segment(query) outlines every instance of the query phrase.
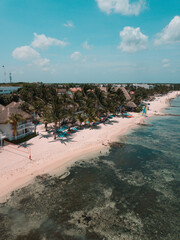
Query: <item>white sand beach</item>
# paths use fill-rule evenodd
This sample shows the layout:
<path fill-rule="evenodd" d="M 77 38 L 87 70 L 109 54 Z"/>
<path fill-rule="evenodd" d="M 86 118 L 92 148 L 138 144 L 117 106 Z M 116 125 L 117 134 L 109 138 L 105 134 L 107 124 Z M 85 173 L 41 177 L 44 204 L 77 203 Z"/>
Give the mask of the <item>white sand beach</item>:
<path fill-rule="evenodd" d="M 29 183 L 38 175 L 48 173 L 64 172 L 71 164 L 84 156 L 89 156 L 90 157 L 94 154 L 100 153 L 100 151 L 108 151 L 109 143 L 115 141 L 120 135 L 124 135 L 132 129 L 139 126 L 138 124 L 142 123 L 146 118 L 137 113 L 133 113 L 134 118 L 126 118 L 116 117 L 112 119 L 110 123 L 100 124 L 98 128 L 81 130 L 71 135 L 67 138 L 54 140 L 53 135 L 45 131 L 44 125 L 38 126 L 37 130 L 40 134 L 38 136 L 26 142 L 26 146 L 31 149 L 31 154 L 32 160 L 28 159 L 28 154 L 14 149 L 8 146 L 3 147 L 0 151 L 0 201 L 3 202 L 8 198 L 12 191 L 24 186 Z M 173 92 L 161 97 L 157 97 L 154 101 L 150 102 L 148 114 L 149 117 L 161 113 L 164 108 L 168 106 L 169 100 L 176 97 L 180 94 L 180 92 Z"/>

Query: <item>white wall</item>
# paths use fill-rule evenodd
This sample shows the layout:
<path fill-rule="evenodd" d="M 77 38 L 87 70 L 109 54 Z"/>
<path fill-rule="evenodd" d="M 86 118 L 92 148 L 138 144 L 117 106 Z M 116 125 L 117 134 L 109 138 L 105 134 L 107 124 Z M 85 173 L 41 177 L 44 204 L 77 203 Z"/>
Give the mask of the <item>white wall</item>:
<path fill-rule="evenodd" d="M 12 128 L 10 124 L 0 124 L 0 131 L 1 131 L 6 135 L 8 135 L 6 136 L 10 139 L 8 140 L 13 140 L 13 132 Z"/>
<path fill-rule="evenodd" d="M 12 128 L 11 124 L 0 124 L 0 131 L 5 134 L 10 141 L 14 139 L 13 134 L 13 126 Z M 22 135 L 21 139 L 22 138 L 27 135 L 29 134 L 30 133 L 29 132 L 33 132 L 33 130 L 27 127 L 25 127 L 25 124 L 21 124 L 20 122 L 19 126 L 23 126 L 21 130 L 20 128 L 18 131 L 18 135 L 19 135 L 23 134 Z M 24 133 L 24 129 L 26 128 L 30 131 L 28 131 L 28 133 Z M 32 122 L 30 121 L 28 121 L 27 124 Z M 19 137 L 17 137 L 18 138 L 19 140 Z"/>

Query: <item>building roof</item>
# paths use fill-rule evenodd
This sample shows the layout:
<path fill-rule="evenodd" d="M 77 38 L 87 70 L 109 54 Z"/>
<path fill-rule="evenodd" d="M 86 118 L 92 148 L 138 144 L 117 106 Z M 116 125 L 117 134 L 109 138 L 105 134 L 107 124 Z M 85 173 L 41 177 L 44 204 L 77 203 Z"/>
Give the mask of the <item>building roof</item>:
<path fill-rule="evenodd" d="M 107 92 L 107 88 L 105 87 L 99 87 L 101 91 L 106 92 Z"/>
<path fill-rule="evenodd" d="M 25 120 L 30 119 L 33 117 L 29 114 L 20 109 L 19 107 L 21 103 L 22 102 L 17 103 L 13 102 L 11 103 L 5 107 L 4 108 L 1 112 L 0 117 L 0 124 L 5 124 L 8 120 L 12 113 L 13 114 L 18 114 L 22 115 L 22 116 Z"/>
<path fill-rule="evenodd" d="M 76 88 L 70 88 L 69 90 L 74 93 L 78 91 L 82 91 L 82 88 L 78 87 Z"/>
<path fill-rule="evenodd" d="M 68 90 L 61 88 L 63 89 L 56 89 L 56 90 L 58 94 L 64 93 Z"/>
<path fill-rule="evenodd" d="M 134 102 L 130 101 L 127 103 L 127 107 L 130 108 L 136 108 L 137 106 Z"/>
<path fill-rule="evenodd" d="M 4 107 L 1 103 L 0 105 L 0 112 L 4 110 L 5 106 Z"/>
<path fill-rule="evenodd" d="M 7 107 L 11 107 L 9 108 L 13 107 L 17 107 L 15 108 L 21 107 L 19 106 L 23 103 L 21 102 L 11 102 L 11 103 L 6 106 Z"/>
<path fill-rule="evenodd" d="M 126 87 L 115 87 L 114 90 L 117 91 L 119 89 L 121 89 L 123 93 L 125 98 L 126 98 L 126 102 L 127 101 L 131 100 L 131 98 L 128 92 L 125 88 Z"/>
<path fill-rule="evenodd" d="M 131 98 L 129 94 L 125 88 L 126 87 L 120 87 L 120 88 L 124 94 L 124 98 L 125 97 L 128 102 Z"/>

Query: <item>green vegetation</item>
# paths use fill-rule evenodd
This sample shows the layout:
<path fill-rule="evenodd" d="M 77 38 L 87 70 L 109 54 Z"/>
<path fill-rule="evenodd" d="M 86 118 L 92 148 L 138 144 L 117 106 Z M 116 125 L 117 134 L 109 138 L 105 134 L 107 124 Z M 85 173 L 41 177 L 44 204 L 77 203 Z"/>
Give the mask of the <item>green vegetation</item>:
<path fill-rule="evenodd" d="M 39 120 L 44 123 L 47 131 L 48 124 L 54 122 L 54 139 L 56 139 L 57 128 L 64 124 L 70 123 L 71 125 L 78 122 L 81 127 L 83 122 L 88 122 L 89 125 L 98 120 L 102 116 L 107 117 L 111 113 L 115 115 L 118 113 L 120 106 L 126 106 L 127 101 L 126 100 L 124 94 L 121 89 L 115 89 L 112 84 L 108 84 L 105 89 L 105 91 L 101 90 L 97 84 L 83 84 L 79 85 L 71 83 L 69 84 L 54 84 L 32 83 L 21 83 L 21 88 L 15 93 L 7 95 L 0 95 L 0 104 L 6 105 L 13 101 L 17 101 L 21 100 L 24 101 L 21 106 L 22 110 L 28 113 L 33 113 L 33 121 L 36 127 Z M 140 87 L 137 88 L 129 83 L 126 88 L 130 92 L 132 92 L 131 97 L 131 101 L 134 101 L 138 105 L 144 100 L 152 97 L 156 94 L 164 94 L 174 89 L 177 90 L 180 85 L 172 85 L 155 84 L 153 88 L 147 89 Z M 69 91 L 71 87 L 78 87 L 81 88 L 73 93 Z M 58 96 L 57 89 L 66 89 L 66 92 L 59 95 Z M 139 106 L 138 111 L 142 110 Z M 13 126 L 18 126 L 13 123 Z M 14 137 L 15 135 L 15 129 L 14 131 Z"/>
<path fill-rule="evenodd" d="M 156 94 L 165 94 L 172 90 L 173 90 L 173 86 L 169 86 L 160 84 L 155 84 L 153 88 L 149 89 L 141 88 L 143 87 L 138 87 L 137 89 L 132 85 L 128 85 L 127 88 L 129 91 L 134 91 L 134 97 L 133 95 L 132 99 L 138 106 L 141 102 L 142 101 L 146 99 L 149 99 L 150 97 L 155 95 Z"/>
<path fill-rule="evenodd" d="M 0 97 L 0 104 L 4 105 L 5 106 L 14 101 L 14 102 L 18 102 L 19 100 L 19 96 L 16 94 L 11 94 L 5 95 L 1 94 Z"/>
<path fill-rule="evenodd" d="M 111 86 L 107 87 L 107 92 L 102 91 L 95 85 L 85 84 L 81 86 L 82 91 L 77 91 L 73 94 L 69 94 L 65 93 L 59 96 L 55 88 L 50 85 L 46 86 L 43 84 L 37 84 L 34 83 L 30 84 L 25 84 L 23 88 L 19 89 L 17 93 L 20 99 L 26 102 L 22 104 L 22 109 L 27 112 L 34 111 L 34 120 L 35 126 L 37 123 L 37 116 L 40 116 L 40 121 L 44 123 L 47 131 L 48 123 L 54 122 L 54 139 L 56 139 L 57 128 L 63 124 L 67 122 L 73 124 L 78 120 L 81 126 L 83 121 L 88 121 L 90 126 L 95 120 L 96 122 L 101 115 L 106 116 L 110 113 L 116 114 L 116 111 L 119 106 L 125 103 L 124 93 L 119 89 L 116 93 Z M 67 83 L 66 89 L 72 86 L 75 87 L 72 84 L 68 85 Z"/>

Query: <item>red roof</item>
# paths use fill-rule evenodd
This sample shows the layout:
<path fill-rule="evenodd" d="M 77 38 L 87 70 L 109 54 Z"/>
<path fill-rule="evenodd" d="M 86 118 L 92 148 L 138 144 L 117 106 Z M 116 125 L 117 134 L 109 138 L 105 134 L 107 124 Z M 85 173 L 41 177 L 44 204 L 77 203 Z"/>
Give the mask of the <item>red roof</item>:
<path fill-rule="evenodd" d="M 82 89 L 80 88 L 70 88 L 69 90 L 74 93 L 78 91 L 82 91 Z"/>

